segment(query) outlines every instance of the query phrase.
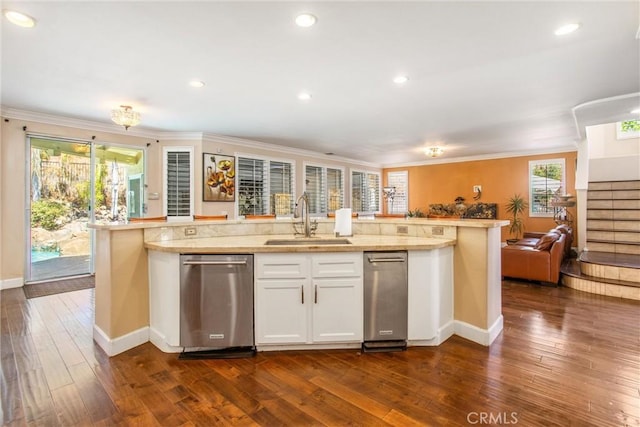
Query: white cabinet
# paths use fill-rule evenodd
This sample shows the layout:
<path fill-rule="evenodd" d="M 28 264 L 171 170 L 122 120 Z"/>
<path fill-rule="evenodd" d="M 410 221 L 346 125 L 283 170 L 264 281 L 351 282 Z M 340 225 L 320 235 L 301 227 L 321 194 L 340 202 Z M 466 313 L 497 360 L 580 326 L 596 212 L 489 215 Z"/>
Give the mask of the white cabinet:
<path fill-rule="evenodd" d="M 362 338 L 363 315 L 362 276 L 362 252 L 349 253 L 298 254 L 256 254 L 255 295 L 255 308 L 256 344 L 297 344 L 351 342 L 360 342 Z"/>
<path fill-rule="evenodd" d="M 453 314 L 453 247 L 446 247 L 438 249 L 423 251 L 408 251 L 408 337 L 409 345 L 439 345 L 454 333 Z"/>

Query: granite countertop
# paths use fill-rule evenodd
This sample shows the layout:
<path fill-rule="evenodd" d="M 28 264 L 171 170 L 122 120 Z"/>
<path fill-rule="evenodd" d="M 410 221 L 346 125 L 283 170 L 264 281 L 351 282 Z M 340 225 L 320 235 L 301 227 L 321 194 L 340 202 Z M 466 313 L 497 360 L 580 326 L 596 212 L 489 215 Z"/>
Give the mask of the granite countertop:
<path fill-rule="evenodd" d="M 222 221 L 210 220 L 188 221 L 160 221 L 138 222 L 115 222 L 93 223 L 86 224 L 88 228 L 102 230 L 120 230 L 188 226 L 209 225 L 252 224 L 267 224 L 290 223 L 299 220 L 294 220 L 290 218 L 281 218 L 283 219 L 252 220 L 234 219 Z M 385 218 L 383 219 L 354 219 L 353 224 L 363 223 L 397 224 L 402 225 L 409 224 L 433 226 L 451 226 L 477 228 L 494 228 L 509 225 L 510 220 L 468 219 L 449 218 L 441 219 L 413 218 Z M 312 218 L 312 220 L 319 222 L 333 223 L 336 219 L 328 218 Z"/>
<path fill-rule="evenodd" d="M 355 252 L 373 250 L 427 250 L 441 248 L 455 245 L 456 239 L 401 236 L 377 235 L 357 235 L 347 238 L 352 244 L 338 244 L 314 243 L 314 240 L 335 239 L 333 235 L 321 235 L 314 238 L 296 238 L 290 235 L 258 235 L 213 237 L 197 239 L 186 239 L 144 243 L 147 249 L 165 252 L 180 253 L 270 253 L 293 252 Z M 305 240 L 305 244 L 266 245 L 267 240 Z"/>

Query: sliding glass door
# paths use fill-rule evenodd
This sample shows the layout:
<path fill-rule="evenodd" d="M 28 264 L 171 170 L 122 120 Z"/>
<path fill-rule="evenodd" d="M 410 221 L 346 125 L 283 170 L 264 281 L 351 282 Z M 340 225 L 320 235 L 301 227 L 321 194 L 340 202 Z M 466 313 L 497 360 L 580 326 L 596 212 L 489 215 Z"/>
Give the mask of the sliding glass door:
<path fill-rule="evenodd" d="M 106 222 L 123 221 L 127 218 L 143 216 L 144 207 L 144 149 L 84 141 L 79 141 L 42 137 L 28 136 L 29 161 L 28 176 L 27 233 L 28 241 L 26 258 L 25 279 L 27 283 L 93 273 L 93 256 L 92 231 L 86 227 L 88 223 L 94 221 Z"/>
<path fill-rule="evenodd" d="M 33 282 L 53 279 L 60 277 L 88 274 L 92 271 L 91 234 L 86 225 L 91 220 L 91 144 L 87 142 L 37 137 L 29 137 L 29 159 L 30 157 L 27 221 L 28 219 L 28 233 L 26 281 Z"/>

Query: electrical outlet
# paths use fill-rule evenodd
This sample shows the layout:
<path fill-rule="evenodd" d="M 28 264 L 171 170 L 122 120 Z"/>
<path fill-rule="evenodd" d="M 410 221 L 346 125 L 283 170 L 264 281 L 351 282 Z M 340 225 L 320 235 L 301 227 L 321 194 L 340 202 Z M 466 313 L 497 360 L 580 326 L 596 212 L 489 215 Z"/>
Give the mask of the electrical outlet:
<path fill-rule="evenodd" d="M 434 226 L 436 227 L 432 227 L 432 235 L 436 236 L 436 235 L 440 236 L 444 235 L 444 231 L 443 227 L 439 226 Z"/>
<path fill-rule="evenodd" d="M 197 230 L 196 227 L 186 227 L 185 230 L 185 236 L 194 236 L 197 234 Z"/>
<path fill-rule="evenodd" d="M 404 225 L 401 225 L 397 226 L 397 234 L 408 234 L 408 226 Z"/>
<path fill-rule="evenodd" d="M 476 193 L 481 192 L 482 190 L 482 189 L 481 185 L 474 185 L 473 188 L 473 192 Z"/>

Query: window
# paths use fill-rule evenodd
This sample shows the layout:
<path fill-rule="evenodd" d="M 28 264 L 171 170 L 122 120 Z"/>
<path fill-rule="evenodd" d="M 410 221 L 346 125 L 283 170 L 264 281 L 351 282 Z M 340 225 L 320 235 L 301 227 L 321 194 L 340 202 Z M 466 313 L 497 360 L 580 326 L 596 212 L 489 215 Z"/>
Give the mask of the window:
<path fill-rule="evenodd" d="M 627 120 L 629 121 L 617 122 L 616 125 L 616 131 L 617 139 L 640 138 L 640 120 Z"/>
<path fill-rule="evenodd" d="M 165 215 L 172 220 L 192 219 L 194 202 L 193 196 L 194 192 L 192 174 L 193 168 L 193 147 L 163 147 L 163 173 L 165 185 L 164 197 Z"/>
<path fill-rule="evenodd" d="M 530 216 L 553 216 L 553 207 L 549 206 L 554 194 L 564 193 L 565 185 L 565 159 L 553 159 L 549 160 L 529 161 L 529 179 L 530 197 L 529 210 Z"/>
<path fill-rule="evenodd" d="M 394 172 L 388 172 L 387 177 L 387 186 L 396 188 L 393 197 L 386 197 L 387 208 L 387 212 L 391 214 L 404 214 L 408 212 L 408 171 L 398 171 Z"/>
<path fill-rule="evenodd" d="M 279 216 L 287 216 L 293 214 L 294 194 L 294 167 L 293 162 L 238 156 L 237 166 L 238 180 L 238 215 L 244 215 L 251 214 L 255 215 L 272 214 Z"/>
<path fill-rule="evenodd" d="M 380 212 L 380 176 L 378 173 L 355 171 L 351 171 L 351 205 L 353 212 L 366 213 Z"/>
<path fill-rule="evenodd" d="M 344 200 L 344 185 L 343 170 L 341 169 L 310 165 L 305 165 L 305 190 L 309 196 L 310 214 L 320 214 L 334 211 L 343 207 Z"/>

